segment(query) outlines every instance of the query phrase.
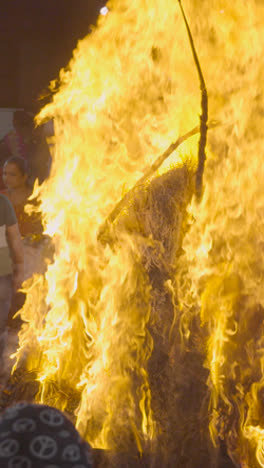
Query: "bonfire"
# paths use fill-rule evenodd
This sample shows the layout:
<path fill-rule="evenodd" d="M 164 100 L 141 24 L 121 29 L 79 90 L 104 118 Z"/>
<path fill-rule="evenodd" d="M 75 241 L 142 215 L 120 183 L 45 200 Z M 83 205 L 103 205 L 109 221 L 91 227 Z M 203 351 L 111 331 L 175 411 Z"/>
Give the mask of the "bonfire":
<path fill-rule="evenodd" d="M 20 313 L 23 322 L 11 377 L 3 400 L 6 406 L 19 399 L 28 399 L 52 405 L 70 414 L 80 432 L 94 448 L 98 466 L 190 467 L 232 466 L 256 468 L 264 467 L 263 366 L 263 268 L 264 222 L 263 167 L 261 163 L 264 97 L 262 92 L 263 8 L 261 1 L 216 0 L 212 2 L 161 0 L 111 0 L 102 11 L 97 25 L 88 36 L 79 42 L 69 65 L 51 85 L 52 102 L 43 108 L 35 120 L 39 123 L 53 118 L 55 131 L 52 169 L 49 179 L 36 189 L 46 233 L 55 251 L 43 275 L 36 275 L 25 283 L 26 301 Z"/>

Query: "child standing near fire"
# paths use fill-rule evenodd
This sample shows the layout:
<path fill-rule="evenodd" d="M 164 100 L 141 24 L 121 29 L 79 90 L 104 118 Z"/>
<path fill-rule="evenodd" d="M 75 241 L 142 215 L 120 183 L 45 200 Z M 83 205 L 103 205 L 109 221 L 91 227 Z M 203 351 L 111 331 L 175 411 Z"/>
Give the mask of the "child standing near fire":
<path fill-rule="evenodd" d="M 43 257 L 43 230 L 40 215 L 37 213 L 28 214 L 25 209 L 25 205 L 35 205 L 34 200 L 29 200 L 32 190 L 28 180 L 28 174 L 27 161 L 21 157 L 15 156 L 8 159 L 5 163 L 3 169 L 3 182 L 6 188 L 0 194 L 5 195 L 11 203 L 14 209 L 17 218 L 19 230 L 22 238 L 24 258 L 24 276 L 23 280 L 30 278 L 35 273 L 43 273 L 45 270 L 45 263 Z M 13 300 L 11 316 L 22 307 L 24 300 L 24 294 L 18 293 Z"/>
<path fill-rule="evenodd" d="M 3 169 L 3 181 L 6 189 L 1 191 L 0 193 L 4 194 L 11 202 L 15 210 L 21 235 L 23 238 L 36 236 L 40 236 L 42 233 L 42 227 L 40 219 L 36 214 L 27 214 L 25 210 L 25 204 L 34 204 L 33 201 L 29 201 L 32 190 L 28 182 L 28 172 L 27 161 L 20 157 L 10 157 L 5 163 Z"/>

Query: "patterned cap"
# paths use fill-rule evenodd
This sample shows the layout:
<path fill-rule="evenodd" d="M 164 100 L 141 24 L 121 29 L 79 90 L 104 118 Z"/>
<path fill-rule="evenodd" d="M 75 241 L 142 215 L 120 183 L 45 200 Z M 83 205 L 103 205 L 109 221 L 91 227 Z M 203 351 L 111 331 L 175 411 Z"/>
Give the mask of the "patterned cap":
<path fill-rule="evenodd" d="M 1 468 L 92 468 L 91 449 L 89 445 L 82 439 L 72 423 L 62 412 L 52 407 L 44 405 L 32 404 L 22 402 L 8 408 L 1 414 L 0 421 L 0 464 Z"/>

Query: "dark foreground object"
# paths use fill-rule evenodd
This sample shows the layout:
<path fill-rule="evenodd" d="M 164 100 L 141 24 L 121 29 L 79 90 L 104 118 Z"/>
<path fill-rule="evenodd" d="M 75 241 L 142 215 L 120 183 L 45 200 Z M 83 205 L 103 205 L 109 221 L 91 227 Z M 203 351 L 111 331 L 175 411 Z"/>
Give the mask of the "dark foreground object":
<path fill-rule="evenodd" d="M 179 449 L 179 459 L 169 460 L 154 460 L 151 454 L 136 454 L 132 455 L 128 453 L 113 453 L 108 451 L 97 449 L 92 449 L 94 464 L 94 468 L 184 468 L 208 468 L 213 466 L 213 468 L 233 468 L 235 467 L 226 452 L 224 443 L 220 448 L 217 459 L 214 464 L 210 460 L 206 466 L 204 458 L 202 464 L 197 460 L 190 464 L 190 456 L 185 458 L 183 453 L 181 455 Z M 5 385 L 0 386 L 0 413 L 17 402 L 22 401 L 34 402 L 35 397 L 38 391 L 38 382 L 36 382 L 35 377 L 32 373 L 28 373 L 23 369 L 15 371 L 14 375 L 10 376 Z M 69 392 L 69 404 L 67 410 L 69 414 L 74 411 L 75 407 L 78 403 L 79 396 Z M 191 452 L 191 447 L 188 448 Z"/>

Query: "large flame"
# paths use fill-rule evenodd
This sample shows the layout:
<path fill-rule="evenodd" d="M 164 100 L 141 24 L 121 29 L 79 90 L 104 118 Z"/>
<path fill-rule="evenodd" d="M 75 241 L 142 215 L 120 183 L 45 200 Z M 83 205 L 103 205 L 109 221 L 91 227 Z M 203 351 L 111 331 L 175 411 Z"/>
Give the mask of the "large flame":
<path fill-rule="evenodd" d="M 46 233 L 52 237 L 55 253 L 45 275 L 34 278 L 27 288 L 27 299 L 21 315 L 27 323 L 20 334 L 20 347 L 16 354 L 18 364 L 26 358 L 27 371 L 36 371 L 40 387 L 38 399 L 63 409 L 68 406 L 69 387 L 77 403 L 77 426 L 95 447 L 121 449 L 135 443 L 139 450 L 157 435 L 152 408 L 148 363 L 153 349 L 153 337 L 150 332 L 153 308 L 153 288 L 142 257 L 148 248 L 158 252 L 161 245 L 152 225 L 143 233 L 137 228 L 131 205 L 138 207 L 159 187 L 148 185 L 136 194 L 142 201 L 132 200 L 123 210 L 117 222 L 110 226 L 104 242 L 98 242 L 98 233 L 116 204 L 139 180 L 148 166 L 179 136 L 199 124 L 200 102 L 199 84 L 178 2 L 173 0 L 113 0 L 108 3 L 109 14 L 99 17 L 97 28 L 78 44 L 68 68 L 61 71 L 59 85 L 52 102 L 41 111 L 38 121 L 54 118 L 55 144 L 51 176 L 38 190 Z M 170 272 L 166 285 L 174 305 L 173 325 L 170 330 L 171 356 L 175 356 L 175 323 L 179 327 L 183 344 L 190 340 L 193 319 L 199 317 L 206 352 L 205 365 L 209 369 L 210 409 L 210 431 L 215 444 L 220 437 L 225 440 L 230 454 L 236 462 L 264 467 L 263 442 L 264 419 L 259 395 L 263 389 L 263 228 L 263 167 L 261 163 L 263 118 L 263 77 L 262 56 L 264 39 L 262 29 L 264 13 L 261 1 L 216 0 L 208 2 L 185 0 L 184 5 L 196 43 L 209 93 L 209 117 L 221 124 L 210 132 L 202 202 L 198 206 L 194 200 L 189 206 L 189 220 L 193 220 L 183 241 L 184 256 L 178 254 L 187 219 L 184 211 L 192 194 L 191 176 L 185 177 L 185 190 L 173 194 L 182 200 L 173 204 L 175 212 L 180 212 L 173 247 L 164 257 Z M 160 172 L 165 173 L 185 161 L 195 167 L 198 138 L 194 136 L 171 156 Z M 175 176 L 182 180 L 183 166 Z M 166 317 L 156 317 L 156 321 L 166 321 Z"/>

